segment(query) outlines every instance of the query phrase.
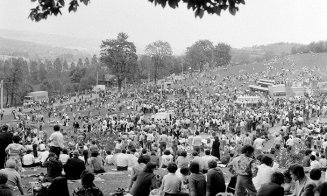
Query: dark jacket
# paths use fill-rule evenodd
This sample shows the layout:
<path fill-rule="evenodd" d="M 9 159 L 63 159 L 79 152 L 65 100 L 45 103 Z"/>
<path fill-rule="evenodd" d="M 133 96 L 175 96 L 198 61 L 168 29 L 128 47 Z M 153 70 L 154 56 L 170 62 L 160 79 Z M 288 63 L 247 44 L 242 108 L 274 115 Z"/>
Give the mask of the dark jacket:
<path fill-rule="evenodd" d="M 6 154 L 5 150 L 8 145 L 12 143 L 12 139 L 13 135 L 12 133 L 5 132 L 1 132 L 0 130 L 0 169 L 3 169 L 4 167 L 5 162 Z M 1 126 L 0 128 L 1 130 Z"/>
<path fill-rule="evenodd" d="M 259 190 L 257 194 L 257 196 L 284 196 L 284 191 L 283 187 L 275 183 L 266 183 L 268 184 L 263 184 Z"/>
<path fill-rule="evenodd" d="M 47 168 L 47 177 L 54 179 L 55 178 L 59 176 L 61 176 L 62 169 L 63 167 L 61 161 L 60 161 L 55 158 L 51 157 L 51 159 L 49 159 L 44 162 L 43 166 Z"/>
<path fill-rule="evenodd" d="M 205 176 L 201 173 L 197 174 L 193 173 L 189 176 L 188 181 L 189 179 L 189 188 L 190 192 L 194 192 L 196 196 L 205 196 L 206 194 L 206 183 Z"/>
<path fill-rule="evenodd" d="M 206 189 L 207 195 L 214 196 L 218 193 L 225 192 L 226 188 L 225 181 L 223 173 L 220 169 L 216 168 L 212 169 L 209 169 L 207 175 L 207 182 Z"/>
<path fill-rule="evenodd" d="M 214 141 L 212 145 L 212 148 L 211 155 L 217 157 L 220 161 L 220 142 L 218 141 Z"/>
<path fill-rule="evenodd" d="M 133 196 L 149 196 L 150 192 L 152 188 L 155 183 L 156 179 L 155 174 L 147 172 L 141 171 L 138 176 L 134 176 L 134 179 L 135 181 L 131 190 L 132 191 L 130 191 Z"/>
<path fill-rule="evenodd" d="M 69 159 L 68 159 L 66 164 L 64 166 L 64 170 L 66 174 L 67 178 L 67 179 L 72 180 L 80 179 L 81 173 L 86 169 L 85 166 L 84 162 L 78 158 L 71 158 Z"/>
<path fill-rule="evenodd" d="M 3 196 L 14 196 L 14 194 L 11 188 L 5 184 L 6 185 L 0 185 L 0 195 Z"/>

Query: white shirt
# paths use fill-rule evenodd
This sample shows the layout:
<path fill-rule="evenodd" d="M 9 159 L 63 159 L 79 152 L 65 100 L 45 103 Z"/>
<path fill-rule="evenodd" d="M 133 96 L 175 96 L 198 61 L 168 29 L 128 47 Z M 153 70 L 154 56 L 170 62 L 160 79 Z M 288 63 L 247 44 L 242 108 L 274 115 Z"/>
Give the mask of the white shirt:
<path fill-rule="evenodd" d="M 120 153 L 118 154 L 117 155 L 115 159 L 116 165 L 116 166 L 123 167 L 127 167 L 129 162 L 128 160 L 128 156 L 126 154 Z"/>
<path fill-rule="evenodd" d="M 170 155 L 162 155 L 162 159 L 161 162 L 162 160 L 162 165 L 164 165 L 168 166 L 169 163 L 173 162 L 173 157 L 170 153 Z"/>
<path fill-rule="evenodd" d="M 66 164 L 67 160 L 70 158 L 69 155 L 65 154 L 60 154 L 59 159 L 62 163 L 63 165 Z"/>
<path fill-rule="evenodd" d="M 23 156 L 23 165 L 29 166 L 30 165 L 34 164 L 35 160 L 34 156 L 31 154 L 27 154 Z"/>
<path fill-rule="evenodd" d="M 312 161 L 311 160 L 310 166 L 311 170 L 314 169 L 319 169 L 320 167 L 320 165 L 318 161 L 316 160 Z"/>
<path fill-rule="evenodd" d="M 43 151 L 45 152 L 40 152 L 39 157 L 40 162 L 43 163 L 44 163 L 47 158 L 49 154 L 49 151 Z"/>
<path fill-rule="evenodd" d="M 257 191 L 258 190 L 259 190 L 261 186 L 262 185 L 266 183 L 272 182 L 271 181 L 271 177 L 274 172 L 273 168 L 268 166 L 264 164 L 260 164 L 262 165 L 258 165 L 258 172 L 256 176 L 252 180 L 254 185 Z"/>
<path fill-rule="evenodd" d="M 56 132 L 52 133 L 50 137 L 49 138 L 50 142 L 51 141 L 49 144 L 49 146 L 59 147 L 63 148 L 64 146 L 64 139 L 62 133 L 59 132 L 61 131 L 54 131 Z"/>
<path fill-rule="evenodd" d="M 114 163 L 113 156 L 114 155 L 107 155 L 105 159 L 105 163 L 108 165 L 113 164 Z"/>

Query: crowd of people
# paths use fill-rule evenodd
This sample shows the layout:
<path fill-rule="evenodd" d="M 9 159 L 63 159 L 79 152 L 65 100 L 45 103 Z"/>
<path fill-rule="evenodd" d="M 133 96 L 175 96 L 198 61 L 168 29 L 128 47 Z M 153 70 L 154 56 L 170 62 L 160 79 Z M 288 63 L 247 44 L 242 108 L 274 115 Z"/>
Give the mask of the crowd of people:
<path fill-rule="evenodd" d="M 227 192 L 236 196 L 251 195 L 302 195 L 326 195 L 327 183 L 324 175 L 327 165 L 326 155 L 327 141 L 327 126 L 321 121 L 327 114 L 327 107 L 320 96 L 307 96 L 299 98 L 275 99 L 257 92 L 249 92 L 246 88 L 246 83 L 257 79 L 268 72 L 217 75 L 216 72 L 229 72 L 222 69 L 214 71 L 185 75 L 183 81 L 175 81 L 174 87 L 168 89 L 146 84 L 129 88 L 119 94 L 105 93 L 95 98 L 91 96 L 82 96 L 73 102 L 66 104 L 62 103 L 55 107 L 29 108 L 28 112 L 19 109 L 19 115 L 14 112 L 12 117 L 18 120 L 2 126 L 0 137 L 0 168 L 5 168 L 0 171 L 0 195 L 12 195 L 12 191 L 16 186 L 22 195 L 27 191 L 22 188 L 21 173 L 28 168 L 46 168 L 46 174 L 39 180 L 49 183 L 48 190 L 56 191 L 55 186 L 63 186 L 60 193 L 68 195 L 67 180 L 81 180 L 82 186 L 73 191 L 72 195 L 103 195 L 102 191 L 93 183 L 96 175 L 106 173 L 109 168 L 119 171 L 131 173 L 125 192 L 134 196 L 161 195 L 174 195 L 209 196 Z M 236 104 L 235 100 L 240 94 L 258 95 L 262 98 L 258 104 Z M 156 113 L 170 114 L 163 118 Z M 163 170 L 165 175 L 156 175 Z"/>

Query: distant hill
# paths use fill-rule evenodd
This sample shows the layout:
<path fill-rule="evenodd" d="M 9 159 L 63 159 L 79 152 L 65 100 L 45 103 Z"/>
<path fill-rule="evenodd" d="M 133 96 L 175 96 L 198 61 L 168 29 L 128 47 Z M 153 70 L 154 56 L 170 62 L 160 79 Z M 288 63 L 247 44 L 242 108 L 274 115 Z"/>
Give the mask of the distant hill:
<path fill-rule="evenodd" d="M 38 33 L 23 31 L 12 30 L 0 29 L 0 37 L 11 39 L 26 41 L 35 42 L 33 43 L 43 44 L 55 47 L 62 47 L 72 49 L 76 49 L 86 51 L 92 53 L 98 52 L 100 44 L 101 44 L 101 40 L 97 39 L 83 38 L 79 38 L 59 35 L 49 34 Z"/>
<path fill-rule="evenodd" d="M 6 56 L 5 55 L 11 56 L 22 57 L 23 57 L 31 59 L 46 59 L 44 58 L 53 59 L 60 57 L 64 58 L 68 61 L 75 61 L 79 58 L 83 58 L 92 56 L 89 53 L 80 51 L 76 49 L 70 49 L 62 47 L 55 47 L 43 44 L 40 44 L 28 41 L 23 41 L 12 39 L 11 39 L 0 37 L 0 55 Z"/>
<path fill-rule="evenodd" d="M 275 56 L 283 56 L 291 53 L 291 49 L 294 47 L 298 47 L 302 46 L 301 44 L 293 43 L 286 43 L 282 42 L 280 43 L 276 43 L 264 45 L 254 46 L 250 47 L 246 47 L 238 49 L 237 48 L 233 48 L 231 52 L 232 56 L 232 63 L 235 64 L 244 64 L 254 62 L 258 62 L 266 59 L 270 59 Z"/>

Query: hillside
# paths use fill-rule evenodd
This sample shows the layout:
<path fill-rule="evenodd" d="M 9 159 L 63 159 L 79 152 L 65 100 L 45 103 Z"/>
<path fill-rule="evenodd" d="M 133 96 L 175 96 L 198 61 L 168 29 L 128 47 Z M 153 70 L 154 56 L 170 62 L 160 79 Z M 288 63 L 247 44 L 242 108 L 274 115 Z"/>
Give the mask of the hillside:
<path fill-rule="evenodd" d="M 245 64 L 257 61 L 258 62 L 266 59 L 270 59 L 274 56 L 284 56 L 291 53 L 291 49 L 294 47 L 298 47 L 302 46 L 301 44 L 293 43 L 286 43 L 280 42 L 282 43 L 276 43 L 257 46 L 248 47 L 240 48 L 241 49 L 234 48 L 231 50 L 232 58 L 232 64 Z"/>
<path fill-rule="evenodd" d="M 79 58 L 84 58 L 87 56 L 91 57 L 91 54 L 77 50 L 78 49 L 69 49 L 61 47 L 55 47 L 47 45 L 35 43 L 34 42 L 15 40 L 16 39 L 11 39 L 0 37 L 0 55 L 4 55 L 22 57 L 33 59 L 42 59 L 46 58 L 50 59 L 54 59 L 57 57 L 62 57 L 66 59 L 68 61 L 75 61 Z"/>

